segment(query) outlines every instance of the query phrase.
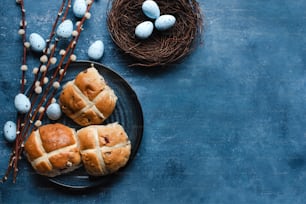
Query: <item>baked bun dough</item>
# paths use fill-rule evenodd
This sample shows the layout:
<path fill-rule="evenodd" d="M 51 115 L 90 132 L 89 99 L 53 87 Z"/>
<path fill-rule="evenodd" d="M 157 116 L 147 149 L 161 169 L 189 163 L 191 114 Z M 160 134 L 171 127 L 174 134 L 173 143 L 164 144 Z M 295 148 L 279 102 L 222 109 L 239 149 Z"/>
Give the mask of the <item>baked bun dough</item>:
<path fill-rule="evenodd" d="M 82 126 L 94 125 L 101 124 L 105 119 L 109 117 L 115 108 L 117 97 L 114 92 L 106 83 L 104 79 L 94 67 L 92 67 L 81 72 L 76 76 L 75 80 L 67 82 L 64 87 L 60 95 L 59 101 L 61 106 L 62 111 L 69 117 L 78 124 Z"/>
<path fill-rule="evenodd" d="M 89 175 L 97 176 L 101 176 L 105 175 L 110 174 L 116 171 L 120 168 L 126 165 L 127 161 L 129 160 L 131 149 L 131 144 L 127 135 L 125 131 L 122 126 L 117 123 L 112 123 L 107 125 L 94 125 L 86 127 L 81 129 L 77 132 L 77 136 L 80 144 L 80 150 L 81 156 L 84 166 L 86 170 Z"/>
<path fill-rule="evenodd" d="M 52 177 L 65 173 L 72 171 L 80 166 L 81 162 L 81 159 L 79 151 L 79 146 L 77 141 L 76 132 L 72 129 L 64 125 L 58 123 L 56 124 L 50 124 L 42 126 L 35 131 L 33 131 L 25 143 L 24 149 L 27 157 L 32 166 L 36 171 L 39 174 L 47 176 Z"/>

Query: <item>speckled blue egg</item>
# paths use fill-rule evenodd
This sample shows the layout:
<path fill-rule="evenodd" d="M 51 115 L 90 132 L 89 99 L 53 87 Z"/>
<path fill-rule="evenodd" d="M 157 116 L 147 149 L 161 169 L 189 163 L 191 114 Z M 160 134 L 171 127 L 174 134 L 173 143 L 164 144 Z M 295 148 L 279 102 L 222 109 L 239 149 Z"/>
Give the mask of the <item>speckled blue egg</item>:
<path fill-rule="evenodd" d="M 46 46 L 46 43 L 42 36 L 36 33 L 31 33 L 29 37 L 29 41 L 31 46 L 31 48 L 33 51 L 40 52 L 44 50 Z"/>
<path fill-rule="evenodd" d="M 90 45 L 90 46 L 88 50 L 88 54 L 89 58 L 94 60 L 98 60 L 103 56 L 104 50 L 104 45 L 102 41 L 100 40 L 98 40 L 96 41 Z"/>
<path fill-rule="evenodd" d="M 160 15 L 160 10 L 158 5 L 155 1 L 151 0 L 147 0 L 143 2 L 142 6 L 142 10 L 144 14 L 148 17 L 152 19 L 155 19 L 159 17 Z"/>
<path fill-rule="evenodd" d="M 155 20 L 155 26 L 157 30 L 164 31 L 170 29 L 175 24 L 176 20 L 176 19 L 173 15 L 165 14 L 166 15 L 162 15 Z"/>
<path fill-rule="evenodd" d="M 64 21 L 58 26 L 56 33 L 58 37 L 64 38 L 68 38 L 72 35 L 73 29 L 73 24 L 71 20 L 69 19 L 68 19 Z"/>
<path fill-rule="evenodd" d="M 76 17 L 81 18 L 83 17 L 86 12 L 87 7 L 86 2 L 85 0 L 75 0 L 74 4 L 73 5 L 73 12 Z"/>
<path fill-rule="evenodd" d="M 31 106 L 31 103 L 28 97 L 25 95 L 21 93 L 20 93 L 16 95 L 14 101 L 15 108 L 16 108 L 18 112 L 22 113 L 26 113 L 30 110 Z"/>
<path fill-rule="evenodd" d="M 144 39 L 148 38 L 152 34 L 154 26 L 152 22 L 150 21 L 145 21 L 141 23 L 136 26 L 135 33 L 136 37 L 140 39 Z"/>
<path fill-rule="evenodd" d="M 5 139 L 9 142 L 11 142 L 15 141 L 16 137 L 16 124 L 12 121 L 7 121 L 4 126 L 4 135 Z"/>
<path fill-rule="evenodd" d="M 62 113 L 60 106 L 58 103 L 53 103 L 49 105 L 46 111 L 47 117 L 51 120 L 57 120 L 61 117 Z"/>

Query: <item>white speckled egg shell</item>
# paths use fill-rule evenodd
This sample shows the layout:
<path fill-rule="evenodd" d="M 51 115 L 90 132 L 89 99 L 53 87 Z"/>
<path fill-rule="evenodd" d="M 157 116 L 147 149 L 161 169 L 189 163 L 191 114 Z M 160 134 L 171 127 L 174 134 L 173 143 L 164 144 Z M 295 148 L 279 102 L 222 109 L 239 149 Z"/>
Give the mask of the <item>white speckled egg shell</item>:
<path fill-rule="evenodd" d="M 144 14 L 148 17 L 152 19 L 155 19 L 159 17 L 160 15 L 160 10 L 158 5 L 155 1 L 151 0 L 147 0 L 143 2 L 142 6 L 142 10 Z"/>
<path fill-rule="evenodd" d="M 42 36 L 38 35 L 40 34 L 35 33 L 31 33 L 29 37 L 29 41 L 31 46 L 31 48 L 33 51 L 40 52 L 44 50 L 46 46 L 46 43 Z"/>
<path fill-rule="evenodd" d="M 94 60 L 98 60 L 103 56 L 104 50 L 104 45 L 102 41 L 100 40 L 98 40 L 96 41 L 90 45 L 89 49 L 88 50 L 88 54 L 89 58 L 93 59 Z"/>
<path fill-rule="evenodd" d="M 4 126 L 4 136 L 7 141 L 12 142 L 16 139 L 16 124 L 12 121 L 7 121 Z"/>
<path fill-rule="evenodd" d="M 74 4 L 73 5 L 73 12 L 76 17 L 81 18 L 83 17 L 86 12 L 87 7 L 86 2 L 85 0 L 75 0 Z"/>
<path fill-rule="evenodd" d="M 156 29 L 162 31 L 166 30 L 170 28 L 175 24 L 176 20 L 176 19 L 173 15 L 165 14 L 166 15 L 162 15 L 155 20 L 155 25 Z"/>
<path fill-rule="evenodd" d="M 136 26 L 135 33 L 136 37 L 140 39 L 145 39 L 147 38 L 152 34 L 154 26 L 152 22 L 150 21 L 145 21 L 141 23 Z"/>
<path fill-rule="evenodd" d="M 64 21 L 58 26 L 56 33 L 59 37 L 65 38 L 69 38 L 72 34 L 73 30 L 73 24 L 71 20 L 68 19 Z"/>
<path fill-rule="evenodd" d="M 53 103 L 49 105 L 46 111 L 46 113 L 49 119 L 52 120 L 57 120 L 61 117 L 62 113 L 60 106 L 58 103 Z"/>
<path fill-rule="evenodd" d="M 30 110 L 31 106 L 31 103 L 29 99 L 26 95 L 20 93 L 16 95 L 14 101 L 15 108 L 16 108 L 18 112 L 22 113 L 26 113 Z"/>

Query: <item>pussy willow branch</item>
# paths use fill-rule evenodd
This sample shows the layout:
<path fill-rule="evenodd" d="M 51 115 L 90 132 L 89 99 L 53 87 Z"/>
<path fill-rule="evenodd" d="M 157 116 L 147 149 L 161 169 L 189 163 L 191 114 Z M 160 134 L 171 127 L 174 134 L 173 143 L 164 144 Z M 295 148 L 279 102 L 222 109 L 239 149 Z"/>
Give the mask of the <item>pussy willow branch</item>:
<path fill-rule="evenodd" d="M 86 13 L 79 23 L 78 24 L 76 31 L 77 34 L 72 38 L 66 50 L 65 49 L 65 53 L 62 57 L 52 77 L 52 78 L 44 92 L 40 102 L 37 109 L 35 111 L 33 115 L 39 113 L 38 121 L 41 121 L 43 117 L 47 107 L 50 105 L 53 98 L 57 92 L 59 86 L 54 86 L 55 81 L 56 82 L 60 85 L 71 62 L 75 60 L 74 53 L 74 51 L 80 35 L 83 29 L 83 26 L 86 20 L 90 18 L 89 12 L 92 5 L 94 1 L 90 1 L 87 7 Z M 39 112 L 39 108 L 40 106 L 41 108 L 45 101 L 46 105 L 44 109 L 43 108 L 44 111 Z M 68 56 L 68 58 L 64 68 L 63 69 L 61 68 L 63 64 L 66 57 L 67 56 Z M 54 89 L 50 95 L 49 93 L 52 87 Z"/>
<path fill-rule="evenodd" d="M 36 108 L 31 107 L 31 109 L 28 114 L 24 117 L 25 121 L 24 124 L 20 122 L 23 118 L 22 116 L 18 116 L 19 125 L 17 130 L 17 136 L 14 149 L 11 154 L 8 167 L 4 177 L 2 178 L 2 182 L 7 180 L 8 177 L 11 172 L 12 168 L 14 169 L 13 178 L 14 184 L 16 181 L 18 170 L 18 161 L 23 151 L 24 145 L 24 141 L 28 135 L 29 131 L 33 130 L 33 124 L 36 129 L 39 125 L 36 126 L 32 123 L 35 119 L 39 112 L 38 121 L 42 120 L 44 114 L 46 109 L 51 103 L 53 98 L 57 91 L 58 87 L 54 87 L 53 86 L 56 79 L 58 76 L 58 84 L 61 82 L 68 68 L 71 61 L 75 60 L 74 50 L 79 38 L 80 34 L 83 29 L 83 25 L 86 19 L 90 19 L 90 9 L 94 1 L 90 1 L 88 4 L 86 14 L 79 23 L 77 27 L 76 33 L 71 40 L 63 55 L 51 80 L 47 83 L 47 87 L 42 93 L 43 96 L 40 99 Z M 51 64 L 51 60 L 53 56 L 56 47 L 56 43 L 51 49 L 51 53 L 46 66 L 46 70 L 39 75 L 41 69 L 43 65 L 43 62 L 41 62 L 30 89 L 30 96 L 33 107 L 36 103 L 38 93 L 34 98 L 32 98 L 34 91 L 36 82 L 39 81 L 41 86 L 44 84 L 44 80 L 47 71 Z M 50 43 L 55 34 L 55 29 L 58 23 L 59 18 L 62 14 L 65 4 L 66 0 L 63 0 L 62 4 L 60 8 L 56 19 L 52 27 L 52 30 L 46 44 L 47 44 L 46 48 L 43 53 L 43 55 L 47 55 Z M 71 6 L 71 0 L 68 0 L 68 4 L 65 11 L 62 21 L 66 19 L 69 9 Z M 68 57 L 68 60 L 62 72 L 61 68 L 65 61 L 66 57 Z M 46 103 L 44 111 L 40 111 L 44 103 Z M 52 87 L 53 89 L 51 96 L 49 92 Z M 25 20 L 23 20 L 21 25 L 25 25 Z M 24 7 L 21 12 L 25 12 Z M 24 19 L 26 14 L 22 14 Z M 19 1 L 23 3 L 23 0 Z M 23 88 L 22 88 L 24 93 L 24 86 Z"/>
<path fill-rule="evenodd" d="M 60 61 L 56 69 L 47 85 L 42 94 L 42 96 L 40 96 L 40 101 L 38 101 L 38 104 L 35 109 L 31 114 L 32 115 L 28 121 L 31 123 L 34 123 L 34 127 L 38 126 L 40 125 L 35 125 L 34 121 L 39 113 L 39 115 L 37 121 L 41 121 L 46 109 L 50 105 L 53 98 L 56 93 L 57 92 L 50 94 L 50 92 L 53 87 L 55 91 L 59 88 L 53 85 L 55 84 L 53 83 L 57 82 L 59 85 L 62 80 L 69 66 L 70 62 L 75 60 L 73 56 L 74 50 L 78 41 L 81 32 L 82 32 L 84 23 L 88 18 L 89 12 L 91 7 L 93 3 L 93 1 L 92 1 L 88 4 L 86 13 L 88 13 L 88 15 L 85 15 L 82 19 L 78 24 L 76 31 L 76 35 L 73 36 L 68 45 L 62 56 Z M 33 128 L 33 126 L 25 126 L 22 130 L 22 135 L 26 136 Z M 68 58 L 64 69 L 62 69 L 62 67 L 65 62 L 66 58 Z M 42 111 L 40 111 L 40 108 L 45 104 L 46 104 Z M 55 81 L 57 79 L 58 77 L 58 81 Z"/>
<path fill-rule="evenodd" d="M 58 23 L 60 17 L 61 17 L 63 10 L 65 6 L 66 0 L 63 0 L 54 23 L 53 23 L 51 31 L 49 37 L 46 41 L 46 48 L 43 52 L 43 55 L 47 55 L 49 47 L 50 47 L 51 40 L 52 40 L 55 34 L 55 30 Z M 35 83 L 38 79 L 39 75 L 38 75 L 40 71 L 41 67 L 43 64 L 44 63 L 40 63 L 40 67 L 39 65 L 37 74 L 35 74 L 34 79 L 29 92 L 29 98 L 31 98 L 31 97 L 34 92 Z M 62 19 L 65 19 L 67 15 L 66 11 L 65 14 Z M 69 8 L 69 6 L 66 7 Z"/>
<path fill-rule="evenodd" d="M 26 16 L 25 14 L 26 12 L 23 0 L 16 0 L 16 3 L 19 4 L 20 9 L 21 13 L 21 19 L 19 33 L 22 37 L 23 53 L 21 71 L 22 69 L 22 74 L 20 83 L 21 83 L 20 89 L 20 93 L 24 93 L 25 85 L 26 81 L 25 78 L 27 66 L 26 64 L 27 60 L 26 60 L 27 55 L 26 38 Z M 12 149 L 12 152 L 9 159 L 9 164 L 7 169 L 5 175 L 2 180 L 3 181 L 7 179 L 7 176 L 10 172 L 13 167 L 16 173 L 18 170 L 17 166 L 18 164 L 19 156 L 15 156 L 19 154 L 19 149 L 17 144 L 18 142 L 16 137 L 16 141 Z M 23 114 L 17 113 L 17 121 L 16 128 L 17 130 L 21 128 L 21 123 L 22 125 L 23 119 L 22 118 Z"/>

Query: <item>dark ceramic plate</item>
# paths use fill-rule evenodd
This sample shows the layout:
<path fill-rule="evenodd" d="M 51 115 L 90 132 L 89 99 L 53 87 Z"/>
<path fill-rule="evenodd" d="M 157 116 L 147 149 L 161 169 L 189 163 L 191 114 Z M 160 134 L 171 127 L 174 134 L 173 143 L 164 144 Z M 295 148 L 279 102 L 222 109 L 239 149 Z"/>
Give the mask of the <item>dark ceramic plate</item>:
<path fill-rule="evenodd" d="M 63 187 L 78 189 L 83 189 L 105 184 L 110 182 L 118 176 L 123 175 L 119 173 L 124 171 L 135 155 L 140 144 L 143 132 L 143 115 L 141 107 L 136 94 L 127 82 L 120 76 L 109 68 L 108 68 L 101 64 L 89 61 L 78 61 L 70 64 L 67 72 L 62 84 L 74 79 L 78 73 L 88 68 L 93 64 L 94 66 L 104 78 L 108 84 L 114 91 L 118 98 L 115 110 L 112 114 L 103 124 L 109 124 L 107 123 L 117 122 L 123 126 L 129 137 L 132 146 L 131 155 L 128 164 L 123 168 L 113 175 L 100 177 L 92 177 L 88 175 L 83 167 L 82 167 L 70 173 L 48 179 L 52 182 Z M 65 124 L 78 130 L 81 127 L 77 125 L 71 120 L 68 117 L 62 116 L 58 122 Z M 58 92 L 57 99 L 59 94 Z"/>

